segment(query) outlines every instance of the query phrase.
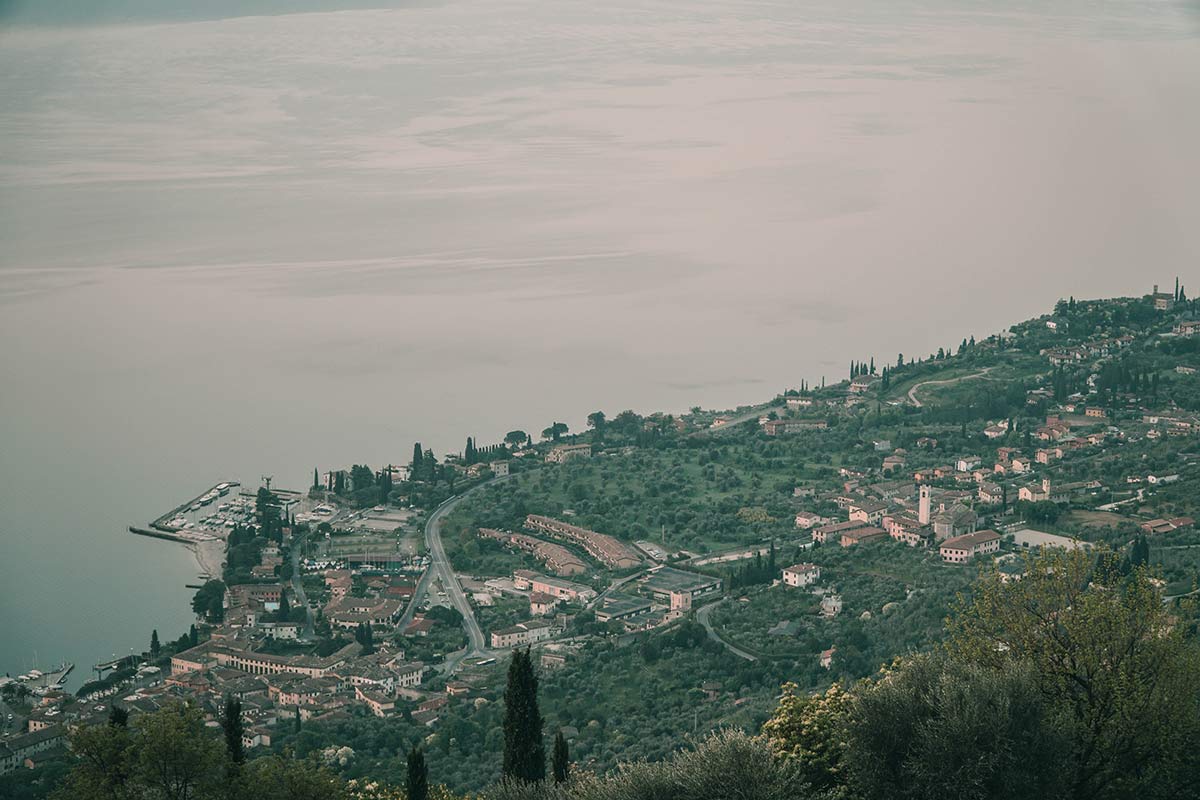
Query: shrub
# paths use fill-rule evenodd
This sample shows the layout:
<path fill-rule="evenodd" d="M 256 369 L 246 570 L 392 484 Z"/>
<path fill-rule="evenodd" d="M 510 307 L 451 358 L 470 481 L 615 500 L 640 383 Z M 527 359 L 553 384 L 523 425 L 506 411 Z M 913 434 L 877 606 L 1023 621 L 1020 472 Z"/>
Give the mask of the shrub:
<path fill-rule="evenodd" d="M 508 784 L 497 787 L 486 795 L 487 800 L 801 800 L 813 796 L 799 780 L 791 767 L 773 756 L 765 741 L 738 731 L 726 730 L 709 735 L 692 750 L 678 752 L 662 762 L 640 762 L 624 765 L 610 775 L 575 774 L 568 783 L 557 785 Z"/>

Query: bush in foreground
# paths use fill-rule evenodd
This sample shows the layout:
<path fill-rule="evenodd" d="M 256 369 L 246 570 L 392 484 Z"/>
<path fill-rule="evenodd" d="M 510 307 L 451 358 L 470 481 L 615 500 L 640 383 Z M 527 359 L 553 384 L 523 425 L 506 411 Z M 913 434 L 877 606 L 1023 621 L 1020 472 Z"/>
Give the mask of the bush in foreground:
<path fill-rule="evenodd" d="M 774 756 L 764 739 L 750 736 L 740 731 L 727 730 L 715 733 L 703 740 L 692 750 L 680 751 L 667 760 L 653 763 L 639 762 L 623 765 L 610 775 L 575 774 L 563 785 L 510 783 L 499 786 L 485 794 L 486 800 L 803 800 L 814 796 L 799 779 L 796 770 L 787 762 Z"/>

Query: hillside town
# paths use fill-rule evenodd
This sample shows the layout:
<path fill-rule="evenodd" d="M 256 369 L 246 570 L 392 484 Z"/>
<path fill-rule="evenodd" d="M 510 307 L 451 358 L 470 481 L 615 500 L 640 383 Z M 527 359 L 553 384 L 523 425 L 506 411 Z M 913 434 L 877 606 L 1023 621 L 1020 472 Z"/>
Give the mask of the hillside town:
<path fill-rule="evenodd" d="M 901 646 L 882 626 L 917 610 L 931 619 L 911 642 L 936 636 L 945 604 L 976 575 L 991 570 L 1020 581 L 1028 553 L 1110 547 L 1145 565 L 1151 553 L 1168 597 L 1191 593 L 1200 573 L 1182 549 L 1194 545 L 1200 469 L 1200 322 L 1193 303 L 1156 289 L 1144 298 L 1061 302 L 1053 313 L 924 358 L 853 362 L 846 380 L 786 391 L 763 405 L 719 413 L 592 415 L 587 433 L 572 437 L 555 422 L 536 444 L 525 431 L 439 459 L 416 445 L 410 463 L 315 472 L 308 492 L 287 492 L 264 485 L 223 500 L 238 484 L 228 481 L 156 520 L 149 535 L 220 542 L 224 555 L 192 600 L 197 623 L 176 641 L 158 641 L 73 695 L 60 691 L 7 699 L 21 714 L 20 731 L 0 739 L 0 763 L 6 772 L 60 757 L 71 727 L 103 722 L 115 704 L 136 717 L 180 699 L 195 704 L 215 727 L 225 698 L 240 699 L 246 749 L 269 751 L 305 732 L 382 718 L 436 735 L 444 724 L 458 725 L 500 700 L 500 665 L 515 648 L 529 648 L 545 674 L 585 675 L 597 653 L 645 648 L 658 637 L 695 634 L 737 665 L 775 664 L 783 677 L 803 672 L 817 689 L 831 678 L 861 678 Z M 773 695 L 742 688 L 728 671 L 724 682 L 675 674 L 680 692 L 698 692 L 716 720 L 729 721 L 773 701 Z M 580 719 L 567 719 L 583 746 L 591 734 Z"/>

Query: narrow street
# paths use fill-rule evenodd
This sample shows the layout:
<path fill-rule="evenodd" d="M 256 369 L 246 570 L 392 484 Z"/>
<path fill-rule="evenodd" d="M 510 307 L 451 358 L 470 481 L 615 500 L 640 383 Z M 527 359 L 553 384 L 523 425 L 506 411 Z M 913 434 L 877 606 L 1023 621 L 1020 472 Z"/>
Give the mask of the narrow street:
<path fill-rule="evenodd" d="M 291 550 L 292 565 L 293 569 L 291 581 L 293 596 L 298 602 L 302 603 L 306 613 L 306 620 L 302 636 L 305 640 L 311 640 L 314 636 L 314 620 L 315 614 L 309 603 L 304 590 L 302 579 L 302 571 L 300 563 L 304 540 L 293 543 Z"/>

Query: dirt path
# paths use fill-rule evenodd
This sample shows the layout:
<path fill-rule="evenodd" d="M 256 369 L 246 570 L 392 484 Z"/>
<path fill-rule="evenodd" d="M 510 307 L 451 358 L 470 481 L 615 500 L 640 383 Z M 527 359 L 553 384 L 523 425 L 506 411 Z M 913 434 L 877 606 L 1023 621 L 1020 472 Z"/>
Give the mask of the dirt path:
<path fill-rule="evenodd" d="M 956 383 L 960 381 L 976 378 L 985 375 L 994 368 L 988 367 L 979 372 L 950 379 L 923 381 L 911 387 L 907 394 L 908 398 L 915 407 L 923 407 L 922 403 L 916 396 L 917 389 L 927 386 L 938 385 L 947 385 Z"/>

